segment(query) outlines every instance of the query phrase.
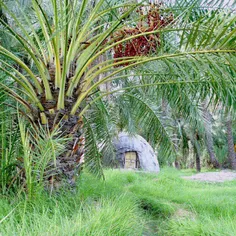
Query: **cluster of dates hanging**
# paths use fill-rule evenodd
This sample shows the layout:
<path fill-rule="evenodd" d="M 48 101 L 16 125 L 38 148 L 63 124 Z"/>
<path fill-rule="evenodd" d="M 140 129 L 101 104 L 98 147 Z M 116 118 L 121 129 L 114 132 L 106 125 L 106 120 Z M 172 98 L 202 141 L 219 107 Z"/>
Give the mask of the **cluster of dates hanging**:
<path fill-rule="evenodd" d="M 162 4 L 149 4 L 146 14 L 142 6 L 137 11 L 140 19 L 135 27 L 124 27 L 118 31 L 113 34 L 113 38 L 114 42 L 122 42 L 117 44 L 113 49 L 114 50 L 113 57 L 116 63 L 115 67 L 126 66 L 132 63 L 132 58 L 138 56 L 146 56 L 156 52 L 160 46 L 161 41 L 160 38 L 160 30 L 168 25 L 173 22 L 173 13 L 164 13 L 164 8 L 163 10 Z"/>

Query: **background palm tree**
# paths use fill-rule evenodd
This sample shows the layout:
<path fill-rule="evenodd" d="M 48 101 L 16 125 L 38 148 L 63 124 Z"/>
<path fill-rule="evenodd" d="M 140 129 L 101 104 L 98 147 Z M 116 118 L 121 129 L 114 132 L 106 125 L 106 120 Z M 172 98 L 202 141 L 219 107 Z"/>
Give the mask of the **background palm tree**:
<path fill-rule="evenodd" d="M 228 150 L 228 157 L 231 168 L 235 170 L 236 168 L 236 155 L 234 141 L 232 127 L 233 127 L 232 124 L 232 119 L 229 114 L 226 121 L 226 132 L 227 136 Z"/>
<path fill-rule="evenodd" d="M 215 154 L 214 149 L 213 139 L 212 130 L 212 116 L 208 110 L 206 105 L 207 104 L 203 103 L 203 108 L 205 119 L 204 125 L 205 131 L 205 140 L 208 153 L 210 158 L 210 162 L 214 168 L 219 168 L 219 166 L 220 166 Z"/>

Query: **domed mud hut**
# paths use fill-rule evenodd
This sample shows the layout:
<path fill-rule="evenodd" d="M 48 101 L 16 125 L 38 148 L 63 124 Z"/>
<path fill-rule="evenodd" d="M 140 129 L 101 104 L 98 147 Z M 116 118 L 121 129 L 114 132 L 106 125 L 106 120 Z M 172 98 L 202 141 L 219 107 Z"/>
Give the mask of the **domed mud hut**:
<path fill-rule="evenodd" d="M 114 141 L 115 148 L 116 152 L 116 157 L 118 164 L 119 167 L 123 169 L 139 169 L 145 171 L 155 172 L 159 172 L 159 164 L 156 156 L 153 149 L 150 145 L 144 138 L 139 135 L 131 136 L 127 133 L 123 132 L 118 135 L 118 137 Z"/>

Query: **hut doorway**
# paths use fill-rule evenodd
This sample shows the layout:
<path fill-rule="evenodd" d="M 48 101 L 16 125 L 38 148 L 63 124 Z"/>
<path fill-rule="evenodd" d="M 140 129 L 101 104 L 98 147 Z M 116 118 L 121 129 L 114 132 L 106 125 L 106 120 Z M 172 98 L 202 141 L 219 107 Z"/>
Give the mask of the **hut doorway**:
<path fill-rule="evenodd" d="M 131 152 L 125 152 L 125 164 L 124 168 L 127 169 L 135 169 L 140 168 L 139 160 L 138 157 L 137 152 L 129 151 Z"/>

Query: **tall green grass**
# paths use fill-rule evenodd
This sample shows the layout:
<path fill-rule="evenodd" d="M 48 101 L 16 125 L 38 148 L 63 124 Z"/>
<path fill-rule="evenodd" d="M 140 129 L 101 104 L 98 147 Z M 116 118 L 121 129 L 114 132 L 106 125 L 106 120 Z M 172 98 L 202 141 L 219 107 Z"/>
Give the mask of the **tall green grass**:
<path fill-rule="evenodd" d="M 236 235 L 236 219 L 235 215 L 236 203 L 236 181 L 214 184 L 195 182 L 180 178 L 185 173 L 171 169 L 163 169 L 159 175 L 112 170 L 105 170 L 106 181 L 99 180 L 87 173 L 83 173 L 79 180 L 77 189 L 73 192 L 63 191 L 53 195 L 46 192 L 39 192 L 34 198 L 30 200 L 23 197 L 4 197 L 0 198 L 0 232 L 4 235 L 123 235 L 194 235 L 207 235 L 211 236 L 216 235 L 226 235 L 230 236 Z"/>
<path fill-rule="evenodd" d="M 52 174 L 57 172 L 56 157 L 64 151 L 66 144 L 68 140 L 61 137 L 60 129 L 55 129 L 52 133 L 45 127 L 35 127 L 29 123 L 26 119 L 20 117 L 20 112 L 17 114 L 12 108 L 4 104 L 4 95 L 0 96 L 0 193 L 4 195 L 11 193 L 20 194 L 23 192 L 27 193 L 27 197 L 30 199 L 46 188 L 50 188 L 47 180 Z"/>
<path fill-rule="evenodd" d="M 56 157 L 64 151 L 67 139 L 60 136 L 60 130 L 56 129 L 51 132 L 45 127 L 35 127 L 35 129 L 31 126 L 27 127 L 27 123 L 23 118 L 19 118 L 19 125 L 21 137 L 22 151 L 23 149 L 22 160 L 22 168 L 24 171 L 24 182 L 22 186 L 26 191 L 28 199 L 31 199 L 40 192 L 47 188 L 53 187 L 49 183 L 48 178 L 57 172 L 57 168 Z"/>
<path fill-rule="evenodd" d="M 0 193 L 4 194 L 8 193 L 10 189 L 15 191 L 17 188 L 17 172 L 18 174 L 17 160 L 21 155 L 21 146 L 19 141 L 20 139 L 19 127 L 16 121 L 17 119 L 16 114 L 11 107 L 6 104 L 5 103 L 7 99 L 4 93 L 0 90 Z"/>

